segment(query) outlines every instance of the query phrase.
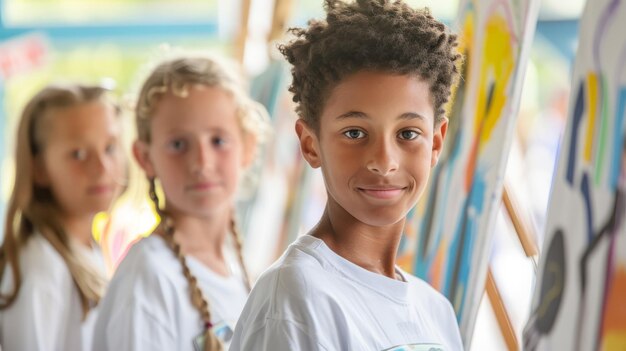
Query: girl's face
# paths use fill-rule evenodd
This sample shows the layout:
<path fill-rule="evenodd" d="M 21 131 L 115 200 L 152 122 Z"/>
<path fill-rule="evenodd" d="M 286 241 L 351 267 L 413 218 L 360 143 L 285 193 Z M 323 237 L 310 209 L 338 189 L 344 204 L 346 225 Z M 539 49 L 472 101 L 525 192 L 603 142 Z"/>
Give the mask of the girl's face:
<path fill-rule="evenodd" d="M 236 106 L 232 97 L 220 88 L 203 86 L 191 86 L 187 97 L 179 97 L 167 92 L 158 102 L 151 118 L 151 144 L 137 141 L 134 148 L 135 155 L 148 177 L 159 179 L 166 198 L 166 209 L 172 214 L 190 215 L 205 219 L 223 211 L 229 211 L 234 200 L 238 181 L 244 168 L 251 160 L 251 154 L 245 146 L 251 144 L 245 141 L 236 112 Z"/>
<path fill-rule="evenodd" d="M 125 181 L 126 166 L 120 143 L 121 125 L 113 107 L 100 101 L 94 101 L 70 107 L 51 110 L 44 118 L 41 127 L 43 131 L 44 145 L 42 152 L 36 161 L 35 180 L 38 185 L 50 189 L 63 214 L 72 217 L 94 214 L 98 212 L 108 210 L 113 200 L 120 192 Z"/>

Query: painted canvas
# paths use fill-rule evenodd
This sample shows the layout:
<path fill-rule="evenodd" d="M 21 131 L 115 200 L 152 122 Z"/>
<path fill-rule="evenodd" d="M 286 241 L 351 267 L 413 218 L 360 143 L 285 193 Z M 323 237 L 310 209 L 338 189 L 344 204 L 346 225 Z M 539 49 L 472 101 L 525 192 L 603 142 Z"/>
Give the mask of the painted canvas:
<path fill-rule="evenodd" d="M 624 122 L 626 111 L 626 40 L 623 30 L 626 19 L 626 0 L 601 0 L 587 3 L 580 22 L 578 50 L 574 69 L 567 125 L 561 147 L 549 205 L 543 253 L 541 257 L 533 303 L 533 309 L 525 331 L 524 342 L 527 350 L 626 350 L 626 201 L 626 126 Z"/>
<path fill-rule="evenodd" d="M 400 264 L 429 283 L 449 298 L 456 311 L 465 345 L 469 344 L 478 307 L 484 290 L 492 233 L 502 191 L 504 170 L 515 126 L 523 78 L 537 18 L 538 2 L 534 0 L 461 0 L 457 28 L 461 43 L 461 50 L 465 56 L 462 77 L 449 111 L 450 124 L 442 157 L 431 175 L 429 187 L 416 207 L 410 212 L 399 254 Z"/>

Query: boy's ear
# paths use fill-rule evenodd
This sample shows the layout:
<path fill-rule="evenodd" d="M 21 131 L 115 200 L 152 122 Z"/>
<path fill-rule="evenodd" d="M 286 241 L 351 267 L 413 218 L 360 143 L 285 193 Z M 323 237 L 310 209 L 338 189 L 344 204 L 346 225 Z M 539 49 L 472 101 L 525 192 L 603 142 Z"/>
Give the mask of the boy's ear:
<path fill-rule="evenodd" d="M 37 156 L 33 161 L 33 180 L 35 184 L 39 187 L 44 188 L 50 186 L 49 176 L 43 160 L 41 156 Z"/>
<path fill-rule="evenodd" d="M 147 178 L 154 178 L 155 176 L 154 168 L 149 156 L 149 145 L 143 141 L 137 140 L 133 143 L 132 149 L 134 158 L 139 164 L 146 174 Z"/>
<path fill-rule="evenodd" d="M 321 166 L 321 161 L 319 155 L 318 144 L 318 140 L 314 130 L 302 119 L 298 119 L 296 122 L 295 127 L 296 132 L 299 139 L 301 152 L 303 156 L 312 168 L 317 168 Z"/>
<path fill-rule="evenodd" d="M 448 119 L 444 118 L 441 122 L 439 122 L 435 125 L 433 137 L 432 151 L 431 160 L 431 168 L 437 165 L 437 163 L 442 151 L 445 138 L 447 132 L 448 124 Z"/>

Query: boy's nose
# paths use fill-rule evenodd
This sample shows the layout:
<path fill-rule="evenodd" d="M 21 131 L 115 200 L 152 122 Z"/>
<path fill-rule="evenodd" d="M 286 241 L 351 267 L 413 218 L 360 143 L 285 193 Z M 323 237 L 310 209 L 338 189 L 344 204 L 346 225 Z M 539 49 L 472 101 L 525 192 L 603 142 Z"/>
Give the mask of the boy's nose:
<path fill-rule="evenodd" d="M 389 141 L 382 140 L 373 144 L 371 147 L 370 159 L 368 161 L 367 166 L 368 170 L 381 176 L 385 176 L 397 170 L 398 168 L 398 162 L 394 146 Z"/>

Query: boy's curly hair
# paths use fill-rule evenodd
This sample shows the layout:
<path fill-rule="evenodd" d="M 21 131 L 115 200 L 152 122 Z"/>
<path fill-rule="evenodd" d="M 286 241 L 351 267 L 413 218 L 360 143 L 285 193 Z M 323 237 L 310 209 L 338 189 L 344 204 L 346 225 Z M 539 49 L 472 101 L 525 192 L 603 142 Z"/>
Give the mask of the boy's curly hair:
<path fill-rule="evenodd" d="M 416 75 L 429 82 L 436 124 L 444 118 L 444 106 L 458 77 L 461 56 L 457 51 L 457 36 L 449 32 L 444 24 L 433 18 L 428 9 L 416 10 L 401 1 L 381 0 L 358 0 L 352 3 L 335 0 L 325 0 L 326 20 L 310 20 L 307 28 L 292 28 L 288 30 L 297 37 L 287 44 L 278 46 L 281 52 L 293 66 L 291 71 L 293 78 L 289 91 L 294 94 L 293 101 L 297 103 L 296 113 L 317 131 L 322 108 L 331 90 L 345 77 L 362 70 L 379 71 L 403 75 Z"/>

